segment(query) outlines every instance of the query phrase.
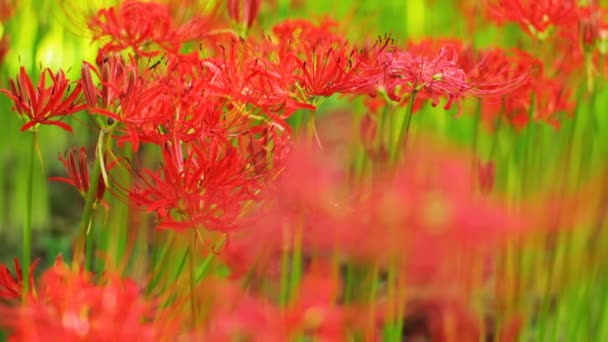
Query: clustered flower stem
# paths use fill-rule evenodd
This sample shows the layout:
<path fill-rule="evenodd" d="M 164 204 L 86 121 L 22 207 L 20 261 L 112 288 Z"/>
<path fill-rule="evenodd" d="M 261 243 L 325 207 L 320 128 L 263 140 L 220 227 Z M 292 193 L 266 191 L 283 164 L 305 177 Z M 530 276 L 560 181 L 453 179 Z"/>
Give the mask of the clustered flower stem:
<path fill-rule="evenodd" d="M 410 126 L 414 109 L 415 102 L 418 91 L 415 90 L 410 93 L 408 100 L 408 103 L 402 123 L 399 132 L 396 144 L 394 146 L 394 152 L 392 155 L 392 159 L 393 163 L 397 163 L 401 160 L 403 152 L 406 148 Z"/>
<path fill-rule="evenodd" d="M 80 223 L 80 242 L 76 247 L 74 262 L 80 259 L 83 263 L 84 269 L 90 271 L 93 264 L 95 236 L 93 231 L 95 216 L 95 208 L 98 202 L 97 198 L 99 182 L 96 181 L 102 176 L 102 165 L 101 161 L 103 157 L 100 153 L 107 140 L 111 137 L 109 133 L 101 129 L 99 137 L 94 160 L 94 164 L 91 176 L 88 190 L 85 196 L 85 203 Z"/>

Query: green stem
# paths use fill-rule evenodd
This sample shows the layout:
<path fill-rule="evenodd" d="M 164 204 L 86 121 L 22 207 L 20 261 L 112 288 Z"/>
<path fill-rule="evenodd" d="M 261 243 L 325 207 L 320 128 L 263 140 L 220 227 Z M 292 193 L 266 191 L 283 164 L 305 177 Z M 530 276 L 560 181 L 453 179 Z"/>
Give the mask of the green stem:
<path fill-rule="evenodd" d="M 196 237 L 194 231 L 192 231 L 189 252 L 189 269 L 190 291 L 190 296 L 192 319 L 192 327 L 196 326 L 197 316 L 197 307 L 196 302 L 195 289 L 196 285 L 195 284 L 194 265 L 195 241 Z"/>
<path fill-rule="evenodd" d="M 23 300 L 25 300 L 30 290 L 30 284 L 32 276 L 30 273 L 31 258 L 32 250 L 32 207 L 34 167 L 38 135 L 37 131 L 32 131 L 30 156 L 28 168 L 28 173 L 26 187 L 26 197 L 25 214 L 23 238 L 23 254 L 22 267 L 24 276 L 23 281 L 23 289 L 22 294 Z"/>
<path fill-rule="evenodd" d="M 288 301 L 289 291 L 289 261 L 290 257 L 289 248 L 289 238 L 286 232 L 284 232 L 283 240 L 283 249 L 281 259 L 281 271 L 280 292 L 280 296 L 279 300 L 281 307 L 285 307 Z"/>
<path fill-rule="evenodd" d="M 214 251 L 211 251 L 205 258 L 195 278 L 196 283 L 198 284 L 207 273 L 209 269 L 209 267 L 215 258 L 216 254 Z M 218 250 L 222 249 L 227 239 L 227 235 L 223 235 L 216 243 L 214 249 Z"/>
<path fill-rule="evenodd" d="M 301 241 L 302 239 L 302 235 L 301 228 L 298 228 L 295 233 L 294 241 L 293 246 L 293 253 L 291 261 L 290 279 L 289 296 L 290 300 L 293 300 L 297 293 L 301 279 L 302 275 L 302 245 Z"/>
<path fill-rule="evenodd" d="M 394 152 L 392 156 L 392 160 L 394 163 L 398 162 L 401 154 L 406 145 L 414 106 L 416 97 L 417 95 L 417 91 L 413 91 L 410 96 L 408 106 L 405 114 L 399 134 L 398 139 L 394 148 Z"/>
<path fill-rule="evenodd" d="M 89 180 L 89 188 L 86 194 L 85 200 L 85 204 L 82 217 L 80 222 L 81 238 L 79 249 L 75 257 L 75 261 L 85 250 L 85 270 L 89 270 L 92 264 L 93 252 L 92 254 L 93 244 L 93 235 L 90 229 L 92 226 L 92 222 L 98 187 L 98 181 L 102 171 L 102 166 L 100 160 L 103 156 L 101 154 L 101 147 L 106 136 L 111 136 L 102 130 L 99 135 L 98 146 L 96 149 L 94 167 Z"/>
<path fill-rule="evenodd" d="M 91 212 L 91 219 L 89 225 L 88 233 L 86 234 L 85 255 L 85 270 L 92 270 L 93 254 L 95 237 L 93 233 L 94 231 L 95 219 L 95 215 L 96 211 L 94 206 Z"/>

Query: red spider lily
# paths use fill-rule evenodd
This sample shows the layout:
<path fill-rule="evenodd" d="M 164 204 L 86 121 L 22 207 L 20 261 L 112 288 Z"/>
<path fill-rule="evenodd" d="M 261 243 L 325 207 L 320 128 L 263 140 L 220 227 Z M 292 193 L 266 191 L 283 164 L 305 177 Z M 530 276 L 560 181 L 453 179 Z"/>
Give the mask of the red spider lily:
<path fill-rule="evenodd" d="M 227 0 L 227 6 L 228 12 L 231 18 L 237 22 L 243 24 L 247 28 L 251 27 L 258 14 L 262 1 L 263 0 Z"/>
<path fill-rule="evenodd" d="M 307 266 L 299 287 L 298 294 L 286 313 L 285 324 L 289 331 L 301 334 L 312 338 L 329 341 L 337 341 L 346 339 L 347 316 L 345 308 L 336 305 L 342 286 L 337 274 L 330 263 L 321 259 L 315 259 Z"/>
<path fill-rule="evenodd" d="M 16 1 L 17 0 L 0 0 L 0 22 L 4 22 L 8 20 L 13 14 L 15 9 Z M 0 60 L 1 62 L 1 57 Z"/>
<path fill-rule="evenodd" d="M 304 52 L 306 48 L 319 45 L 323 45 L 323 43 L 331 42 L 339 44 L 346 41 L 343 36 L 335 32 L 335 28 L 339 25 L 328 18 L 326 18 L 316 25 L 307 20 L 286 20 L 274 26 L 272 31 L 279 41 L 279 49 L 284 50 L 283 53 L 295 52 L 298 54 Z"/>
<path fill-rule="evenodd" d="M 84 198 L 88 192 L 90 183 L 90 178 L 87 163 L 87 156 L 85 148 L 82 146 L 78 152 L 75 147 L 68 152 L 66 152 L 64 156 L 59 158 L 63 165 L 67 173 L 67 177 L 52 177 L 48 180 L 63 182 L 74 186 Z M 96 196 L 97 200 L 102 200 L 106 189 L 106 185 L 102 177 L 99 176 L 97 192 Z"/>
<path fill-rule="evenodd" d="M 540 62 L 520 51 L 514 50 L 508 52 L 499 48 L 493 48 L 478 50 L 460 40 L 454 39 L 442 39 L 436 40 L 428 39 L 409 46 L 410 51 L 429 57 L 442 46 L 451 46 L 458 55 L 455 64 L 465 72 L 467 81 L 470 87 L 466 94 L 481 98 L 496 97 L 508 94 L 523 86 L 528 77 L 540 67 Z"/>
<path fill-rule="evenodd" d="M 257 198 L 260 180 L 251 162 L 227 141 L 218 140 L 212 141 L 198 140 L 185 145 L 185 156 L 180 149 L 169 145 L 163 150 L 164 164 L 156 173 L 146 169 L 138 174 L 137 181 L 134 188 L 129 191 L 129 203 L 157 213 L 160 221 L 159 228 L 181 229 L 205 227 L 210 230 L 229 231 L 234 229 L 234 221 L 241 215 L 245 204 Z"/>
<path fill-rule="evenodd" d="M 156 312 L 154 304 L 141 296 L 139 286 L 133 281 L 106 274 L 99 282 L 94 284 L 92 274 L 71 270 L 59 260 L 55 265 L 44 273 L 39 282 L 39 300 L 27 302 L 23 305 L 10 308 L 3 308 L 2 324 L 12 329 L 11 341 L 33 341 L 56 340 L 68 341 L 85 340 L 107 341 L 114 340 L 156 340 L 175 336 L 176 326 L 169 321 L 155 320 Z"/>
<path fill-rule="evenodd" d="M 378 55 L 382 53 L 392 41 L 388 39 L 380 40 L 370 48 L 358 51 L 354 48 L 341 36 L 333 33 L 334 22 L 325 21 L 318 25 L 303 21 L 287 21 L 274 27 L 273 31 L 278 39 L 278 44 L 272 47 L 281 65 L 288 66 L 293 65 L 293 70 L 286 72 L 293 74 L 299 86 L 306 96 L 302 101 L 308 101 L 315 96 L 330 96 L 335 93 L 364 94 L 374 92 L 376 86 L 384 75 L 384 70 L 379 63 Z"/>
<path fill-rule="evenodd" d="M 325 267 L 319 267 L 319 263 L 313 263 L 307 270 L 301 283 L 302 293 L 291 305 L 283 310 L 266 298 L 263 293 L 247 292 L 236 286 L 234 282 L 217 279 L 207 279 L 198 291 L 209 308 L 208 320 L 196 340 L 206 340 L 219 341 L 243 338 L 254 341 L 283 341 L 303 336 L 326 341 L 342 340 L 345 336 L 346 320 L 342 309 L 334 304 L 338 295 L 339 287 L 336 277 L 328 274 L 332 271 Z"/>
<path fill-rule="evenodd" d="M 99 68 L 87 63 L 83 63 L 81 82 L 85 99 L 91 113 L 104 115 L 115 122 L 125 124 L 119 129 L 126 129 L 131 139 L 125 139 L 130 141 L 134 150 L 138 150 L 139 144 L 138 134 L 136 134 L 137 128 L 146 123 L 164 119 L 166 114 L 162 113 L 157 113 L 152 110 L 157 101 L 161 101 L 166 86 L 150 74 L 150 70 L 141 72 L 135 60 L 132 56 L 127 63 L 119 57 L 113 56 L 103 59 Z M 93 73 L 101 81 L 98 87 L 93 82 Z"/>
<path fill-rule="evenodd" d="M 258 216 L 272 218 L 248 225 L 249 232 L 242 236 L 250 235 L 260 248 L 268 250 L 281 250 L 283 245 L 282 235 L 278 231 L 293 236 L 295 229 L 302 229 L 303 248 L 316 253 L 328 253 L 337 248 L 343 253 L 364 260 L 388 260 L 402 254 L 403 246 L 409 246 L 408 253 L 402 256 L 414 267 L 419 261 L 429 265 L 420 268 L 436 267 L 443 268 L 432 264 L 451 258 L 431 257 L 425 251 L 433 243 L 442 244 L 444 253 L 450 254 L 463 248 L 484 250 L 501 243 L 508 234 L 517 233 L 522 227 L 521 221 L 499 202 L 484 198 L 477 198 L 474 193 L 477 178 L 470 168 L 467 157 L 458 158 L 459 153 L 449 150 L 445 152 L 427 141 L 424 145 L 413 145 L 408 169 L 399 170 L 395 177 L 380 177 L 372 182 L 371 191 L 360 193 L 349 192 L 342 172 L 335 170 L 331 163 L 310 162 L 320 158 L 310 158 L 297 157 L 286 163 L 286 171 L 278 180 L 277 191 L 272 193 L 277 200 L 269 210 L 271 214 Z"/>
<path fill-rule="evenodd" d="M 578 12 L 576 25 L 571 25 L 560 30 L 559 35 L 555 41 L 556 48 L 560 54 L 553 60 L 557 60 L 552 70 L 559 70 L 560 75 L 565 73 L 577 76 L 579 70 L 591 67 L 584 64 L 588 62 L 592 62 L 595 69 L 598 65 L 598 61 L 605 52 L 602 46 L 606 39 L 606 32 L 608 32 L 608 11 L 592 2 L 589 6 L 580 8 Z M 591 72 L 588 68 L 587 72 Z"/>
<path fill-rule="evenodd" d="M 470 190 L 474 187 L 469 184 L 446 184 L 447 180 L 459 175 L 465 177 L 465 170 L 459 170 L 453 165 L 443 165 L 446 171 L 427 170 L 428 175 L 436 173 L 442 179 L 438 185 L 410 174 L 408 179 L 378 187 L 378 191 L 386 191 L 382 198 L 379 194 L 369 196 L 372 203 L 365 201 L 361 205 L 368 210 L 360 209 L 360 213 L 365 216 L 348 231 L 344 231 L 339 241 L 344 241 L 344 246 L 354 255 L 367 260 L 379 259 L 385 262 L 395 258 L 401 259 L 399 252 L 406 246 L 407 255 L 403 255 L 403 266 L 407 271 L 408 282 L 412 284 L 422 284 L 440 286 L 456 273 L 450 264 L 450 255 L 457 254 L 467 249 L 479 253 L 502 242 L 511 232 L 515 232 L 519 225 L 506 210 L 488 201 L 476 200 Z M 430 256 L 428 252 L 432 245 L 442 251 Z M 368 228 L 359 228 L 361 223 L 372 225 Z M 378 232 L 370 237 L 372 231 Z M 444 284 L 457 285 L 453 282 Z M 388 192 L 386 186 L 393 190 Z"/>
<path fill-rule="evenodd" d="M 176 25 L 172 17 L 168 6 L 153 2 L 146 2 L 134 0 L 128 0 L 121 3 L 119 7 L 102 9 L 94 16 L 90 18 L 88 25 L 92 32 L 95 40 L 101 40 L 105 42 L 101 51 L 108 52 L 121 51 L 130 47 L 137 55 L 146 56 L 153 56 L 164 52 L 177 53 L 184 42 L 207 35 L 212 27 L 211 21 L 203 17 L 196 17 L 180 26 Z M 151 44 L 158 46 L 161 50 L 156 50 Z"/>
<path fill-rule="evenodd" d="M 254 52 L 253 46 L 249 46 L 245 42 L 232 39 L 229 46 L 220 45 L 221 58 L 206 59 L 202 62 L 210 73 L 210 78 L 206 87 L 220 95 L 228 98 L 237 105 L 250 104 L 259 109 L 271 122 L 290 132 L 290 127 L 283 121 L 297 109 L 313 109 L 315 108 L 299 97 L 294 95 L 292 89 L 295 82 L 293 74 L 295 67 L 295 60 L 291 58 L 287 60 L 280 59 L 274 62 L 258 52 Z M 276 50 L 274 45 L 265 44 L 261 47 L 263 53 L 270 54 Z"/>
<path fill-rule="evenodd" d="M 161 51 L 144 51 L 146 45 L 153 43 L 158 44 L 162 49 L 170 51 L 177 51 L 181 42 L 176 34 L 168 8 L 158 3 L 126 0 L 117 8 L 101 9 L 96 15 L 91 18 L 88 25 L 93 33 L 95 41 L 104 38 L 109 38 L 107 43 L 102 47 L 105 52 L 118 51 L 131 47 L 136 54 L 145 56 L 157 54 Z"/>
<path fill-rule="evenodd" d="M 15 277 L 12 276 L 7 266 L 3 264 L 0 264 L 0 300 L 8 300 L 19 299 L 22 297 L 23 281 L 23 275 L 18 259 L 14 258 L 15 272 Z M 36 259 L 30 266 L 30 274 L 33 274 L 33 272 L 40 259 Z M 30 280 L 30 285 L 29 287 L 31 292 L 35 291 L 33 276 Z"/>
<path fill-rule="evenodd" d="M 337 235 L 345 216 L 353 213 L 345 207 L 348 203 L 345 176 L 339 168 L 335 159 L 328 158 L 315 149 L 300 145 L 300 148 L 294 149 L 280 166 L 285 171 L 273 182 L 268 184 L 265 190 L 267 200 L 265 204 L 243 222 L 238 222 L 241 229 L 231 237 L 231 243 L 221 257 L 235 270 L 234 278 L 243 275 L 248 265 L 254 265 L 253 274 L 267 276 L 278 276 L 278 261 L 285 250 L 291 248 L 284 239 L 291 239 L 299 231 L 302 236 L 302 243 L 305 252 L 316 251 L 326 252 L 339 247 Z"/>
<path fill-rule="evenodd" d="M 384 43 L 380 42 L 363 55 L 351 48 L 346 44 L 337 45 L 327 41 L 304 49 L 304 56 L 299 67 L 301 75 L 296 76 L 300 85 L 308 97 L 322 96 L 327 97 L 336 93 L 359 94 L 367 94 L 373 92 L 375 86 L 384 78 L 384 71 L 378 64 L 378 55 L 382 53 L 389 40 Z"/>
<path fill-rule="evenodd" d="M 556 79 L 550 79 L 541 75 L 530 79 L 527 84 L 511 94 L 504 97 L 502 103 L 496 102 L 487 102 L 483 104 L 482 113 L 486 121 L 493 122 L 496 117 L 502 113 L 513 126 L 520 129 L 528 125 L 531 121 L 547 123 L 557 129 L 560 127 L 560 122 L 556 116 L 561 112 L 569 113 L 573 110 L 574 106 L 570 99 L 571 89 L 561 81 Z"/>
<path fill-rule="evenodd" d="M 490 17 L 499 22 L 511 22 L 518 23 L 524 31 L 534 37 L 543 38 L 551 26 L 566 26 L 576 23 L 577 15 L 577 1 L 573 0 L 498 0 L 489 4 L 488 9 Z"/>
<path fill-rule="evenodd" d="M 71 127 L 59 120 L 54 120 L 55 117 L 63 117 L 79 111 L 85 108 L 85 105 L 79 103 L 79 97 L 82 87 L 78 84 L 70 91 L 70 82 L 66 78 L 64 72 L 61 70 L 55 74 L 48 68 L 44 69 L 41 73 L 37 88 L 35 88 L 29 76 L 26 72 L 24 67 L 21 67 L 19 75 L 14 79 L 10 79 L 10 91 L 5 89 L 0 89 L 0 92 L 3 93 L 13 101 L 14 105 L 13 109 L 19 114 L 26 123 L 21 127 L 21 131 L 25 131 L 29 129 L 36 129 L 38 124 L 45 124 L 57 126 L 71 133 L 72 131 Z M 52 85 L 46 86 L 46 80 L 47 74 L 51 79 Z"/>
<path fill-rule="evenodd" d="M 449 109 L 453 103 L 463 97 L 471 87 L 463 70 L 457 66 L 458 55 L 454 47 L 447 45 L 442 47 L 437 56 L 431 59 L 422 56 L 418 56 L 398 49 L 383 54 L 384 62 L 387 67 L 384 86 L 390 97 L 396 101 L 400 101 L 404 95 L 416 92 L 421 96 L 430 98 L 434 106 L 438 105 L 440 97 L 448 97 L 444 109 Z"/>
<path fill-rule="evenodd" d="M 204 301 L 211 308 L 204 328 L 192 337 L 192 340 L 221 341 L 228 341 L 242 339 L 253 341 L 263 341 L 276 342 L 289 340 L 290 335 L 285 325 L 280 308 L 265 298 L 253 295 L 244 291 L 234 283 L 212 278 L 207 278 L 198 293 L 202 296 Z"/>
<path fill-rule="evenodd" d="M 9 49 L 10 45 L 10 40 L 8 35 L 4 35 L 1 39 L 0 37 L 0 65 L 2 65 L 4 61 L 6 55 Z"/>
<path fill-rule="evenodd" d="M 578 21 L 579 23 L 579 33 L 581 46 L 584 51 L 593 50 L 598 42 L 600 38 L 602 30 L 606 30 L 608 27 L 608 23 L 606 20 L 606 16 L 608 15 L 608 11 L 595 5 L 591 5 L 580 9 Z M 569 29 L 568 32 L 572 32 Z"/>

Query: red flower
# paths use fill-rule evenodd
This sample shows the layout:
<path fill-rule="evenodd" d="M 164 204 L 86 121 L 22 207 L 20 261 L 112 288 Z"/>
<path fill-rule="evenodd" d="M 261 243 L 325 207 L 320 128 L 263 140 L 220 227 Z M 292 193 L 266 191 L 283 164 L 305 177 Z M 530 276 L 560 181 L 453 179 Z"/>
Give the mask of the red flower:
<path fill-rule="evenodd" d="M 153 303 L 141 296 L 139 287 L 134 281 L 107 274 L 95 281 L 91 274 L 72 270 L 59 259 L 54 266 L 45 272 L 39 282 L 39 300 L 27 301 L 23 306 L 7 307 L 2 308 L 1 323 L 12 330 L 11 341 L 78 341 L 83 340 L 106 341 L 116 340 L 151 341 L 175 337 L 177 325 L 171 320 L 163 320 Z"/>
<path fill-rule="evenodd" d="M 262 0 L 227 0 L 227 4 L 228 12 L 231 18 L 237 22 L 242 23 L 245 27 L 250 28 L 257 16 L 262 2 Z"/>
<path fill-rule="evenodd" d="M 64 72 L 61 70 L 55 74 L 48 68 L 44 69 L 41 74 L 37 88 L 34 88 L 32 81 L 26 72 L 24 67 L 20 67 L 20 72 L 16 79 L 10 79 L 10 91 L 5 89 L 0 89 L 0 91 L 10 98 L 14 104 L 13 109 L 27 122 L 22 126 L 21 132 L 33 128 L 35 130 L 38 124 L 43 124 L 54 125 L 70 132 L 72 131 L 71 127 L 57 119 L 52 119 L 56 117 L 61 117 L 75 113 L 85 108 L 84 104 L 80 104 L 78 98 L 81 92 L 81 85 L 77 83 L 74 89 L 70 90 L 71 83 L 66 78 Z M 51 79 L 52 85 L 46 86 L 46 78 L 47 74 Z"/>
<path fill-rule="evenodd" d="M 400 101 L 404 95 L 417 92 L 419 97 L 431 99 L 433 106 L 438 105 L 441 97 L 447 97 L 445 109 L 449 108 L 469 91 L 473 87 L 467 82 L 466 73 L 457 65 L 458 57 L 456 49 L 450 45 L 444 45 L 435 57 L 429 58 L 398 49 L 383 54 L 384 62 L 387 67 L 384 86 L 390 97 L 396 101 Z"/>
<path fill-rule="evenodd" d="M 120 51 L 130 46 L 136 54 L 146 56 L 157 54 L 161 51 L 145 51 L 147 45 L 151 43 L 158 44 L 163 50 L 172 51 L 177 51 L 181 42 L 177 35 L 167 6 L 157 3 L 126 0 L 117 8 L 101 9 L 96 15 L 91 18 L 88 25 L 93 32 L 94 40 L 108 39 L 102 49 L 107 52 L 114 51 Z"/>
<path fill-rule="evenodd" d="M 180 148 L 173 149 L 169 143 L 163 151 L 164 165 L 156 172 L 146 169 L 142 172 L 134 171 L 138 177 L 134 188 L 129 191 L 129 202 L 136 206 L 157 213 L 160 221 L 159 228 L 182 229 L 203 227 L 210 230 L 228 231 L 234 229 L 234 221 L 238 218 L 247 202 L 256 199 L 260 180 L 253 163 L 228 141 L 223 141 L 218 138 L 213 141 L 200 140 L 191 142 L 185 146 L 185 156 Z"/>
<path fill-rule="evenodd" d="M 489 5 L 488 10 L 490 17 L 499 22 L 511 22 L 518 23 L 526 33 L 539 38 L 544 38 L 551 26 L 567 26 L 577 22 L 577 0 L 496 0 L 498 1 Z"/>
<path fill-rule="evenodd" d="M 1 39 L 0 37 L 0 65 L 2 65 L 5 57 L 8 51 L 10 43 L 9 37 L 8 35 L 4 35 Z"/>
<path fill-rule="evenodd" d="M 78 151 L 78 155 L 76 156 L 77 151 L 74 147 L 62 157 L 59 158 L 67 172 L 67 177 L 52 177 L 48 180 L 64 182 L 73 186 L 85 197 L 89 189 L 90 179 L 87 163 L 87 156 L 85 148 L 83 147 Z M 102 177 L 99 177 L 98 183 L 97 194 L 96 196 L 97 200 L 102 200 L 106 187 Z"/>
<path fill-rule="evenodd" d="M 3 264 L 0 264 L 0 300 L 10 300 L 17 299 L 21 298 L 22 294 L 23 284 L 23 276 L 19 262 L 17 258 L 14 259 L 15 271 L 15 277 L 12 276 L 7 266 Z M 33 271 L 40 259 L 36 259 L 30 266 L 30 274 L 33 274 Z M 34 292 L 34 282 L 32 277 L 30 280 L 30 291 Z"/>
<path fill-rule="evenodd" d="M 16 0 L 0 0 L 0 23 L 3 22 L 7 21 L 13 14 L 14 10 L 15 10 Z M 1 57 L 0 60 L 1 62 Z"/>
<path fill-rule="evenodd" d="M 305 93 L 310 98 L 317 96 L 329 97 L 335 93 L 360 94 L 367 94 L 375 91 L 374 87 L 384 78 L 384 70 L 378 65 L 379 61 L 378 57 L 387 45 L 381 42 L 365 53 L 360 53 L 346 43 L 326 41 L 321 41 L 318 45 L 310 46 L 306 43 L 302 48 L 304 56 L 301 60 L 299 67 L 299 73 L 296 77 Z"/>
<path fill-rule="evenodd" d="M 102 59 L 98 68 L 86 62 L 83 63 L 81 81 L 85 99 L 91 113 L 104 115 L 114 121 L 124 125 L 115 130 L 126 132 L 128 137 L 121 140 L 131 142 L 134 150 L 138 150 L 139 142 L 137 131 L 145 124 L 164 119 L 167 114 L 154 111 L 156 105 L 162 98 L 163 93 L 166 89 L 164 84 L 155 77 L 148 68 L 141 72 L 133 56 L 126 63 L 122 58 L 115 56 L 109 56 Z M 93 73 L 101 80 L 98 86 L 93 83 Z"/>
<path fill-rule="evenodd" d="M 195 17 L 180 26 L 175 23 L 171 15 L 169 7 L 163 4 L 133 0 L 128 0 L 121 3 L 119 7 L 113 7 L 99 10 L 96 15 L 90 18 L 88 25 L 93 33 L 93 39 L 103 41 L 102 52 L 115 52 L 130 48 L 138 55 L 145 56 L 152 56 L 160 54 L 164 51 L 174 54 L 178 53 L 181 46 L 185 41 L 203 37 L 210 33 L 212 27 L 210 18 L 202 17 Z"/>
<path fill-rule="evenodd" d="M 414 44 L 410 44 L 409 50 L 416 54 L 430 58 L 438 48 L 448 46 L 453 50 L 455 67 L 461 68 L 465 75 L 467 86 L 462 94 L 475 97 L 483 98 L 483 101 L 499 101 L 498 97 L 509 94 L 525 85 L 526 81 L 537 66 L 534 61 L 530 62 L 525 59 L 525 54 L 515 51 L 513 56 L 502 49 L 496 48 L 477 50 L 459 40 L 427 40 Z"/>

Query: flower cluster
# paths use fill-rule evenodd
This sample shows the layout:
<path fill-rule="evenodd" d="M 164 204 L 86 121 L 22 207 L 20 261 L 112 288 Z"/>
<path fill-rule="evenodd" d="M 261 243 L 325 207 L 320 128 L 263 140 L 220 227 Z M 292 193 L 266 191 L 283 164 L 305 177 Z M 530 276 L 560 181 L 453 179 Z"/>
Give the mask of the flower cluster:
<path fill-rule="evenodd" d="M 95 148 L 72 148 L 59 158 L 67 176 L 50 178 L 73 186 L 86 200 L 71 268 L 60 259 L 35 282 L 31 276 L 36 263 L 29 265 L 25 276 L 16 260 L 14 277 L 5 265 L 0 265 L 0 324 L 10 329 L 12 340 L 240 340 L 279 341 L 303 339 L 393 341 L 411 337 L 435 340 L 485 340 L 490 329 L 495 339 L 512 340 L 520 331 L 524 279 L 514 274 L 513 245 L 525 239 L 552 231 L 555 207 L 562 211 L 564 200 L 539 209 L 521 199 L 527 197 L 526 181 L 515 197 L 508 193 L 514 187 L 494 149 L 506 140 L 500 130 L 504 122 L 514 141 L 523 136 L 525 154 L 513 164 L 524 179 L 537 160 L 529 156 L 536 142 L 535 127 L 547 124 L 557 132 L 578 105 L 572 99 L 582 78 L 592 84 L 605 51 L 605 12 L 593 3 L 584 8 L 574 1 L 499 0 L 478 6 L 493 22 L 517 22 L 527 35 L 547 41 L 547 51 L 532 54 L 523 42 L 518 48 L 482 47 L 461 39 L 430 39 L 402 42 L 388 35 L 372 40 L 349 39 L 340 24 L 327 18 L 316 21 L 289 19 L 258 27 L 256 17 L 270 8 L 258 0 L 215 2 L 206 8 L 195 1 L 123 1 L 88 13 L 85 21 L 97 53 L 94 60 L 82 62 L 72 76 L 68 70 L 30 72 L 23 66 L 0 92 L 10 100 L 24 130 L 32 133 L 36 153 L 39 131 L 51 126 L 77 134 L 83 121 L 98 134 Z M 443 110 L 472 119 L 476 130 L 482 123 L 493 140 L 488 156 L 478 150 L 478 131 L 473 131 L 473 150 L 455 146 L 419 127 L 410 131 L 413 116 L 433 115 Z M 578 205 L 567 218 L 569 223 L 592 217 Z M 348 105 L 348 110 L 323 111 L 337 103 Z M 7 45 L 3 39 L 0 43 L 0 64 Z M 593 195 L 594 210 L 605 197 Z M 120 239 L 124 230 L 128 243 L 109 241 Z M 487 322 L 500 318 L 500 328 Z M 575 195 L 572 202 L 589 203 Z M 114 213 L 127 219 L 111 220 Z M 569 150 L 564 160 L 573 160 Z"/>

